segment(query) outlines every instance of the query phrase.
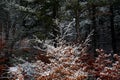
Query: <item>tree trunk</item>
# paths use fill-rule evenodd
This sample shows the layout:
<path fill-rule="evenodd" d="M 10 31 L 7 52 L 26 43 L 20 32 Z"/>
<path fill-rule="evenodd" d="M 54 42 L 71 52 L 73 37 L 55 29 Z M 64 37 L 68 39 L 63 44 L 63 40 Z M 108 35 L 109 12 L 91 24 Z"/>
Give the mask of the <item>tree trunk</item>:
<path fill-rule="evenodd" d="M 77 42 L 81 42 L 80 37 L 80 33 L 79 26 L 80 28 L 79 19 L 80 16 L 79 11 L 79 0 L 77 2 L 77 6 L 75 12 L 75 22 L 76 34 L 77 32 L 76 36 L 76 40 Z"/>
<path fill-rule="evenodd" d="M 110 21 L 111 23 L 110 24 L 111 28 L 111 32 L 112 44 L 113 53 L 111 54 L 114 55 L 112 54 L 117 52 L 116 49 L 116 40 L 115 35 L 114 22 L 114 18 L 113 5 L 110 5 L 110 13 L 111 13 L 110 17 Z"/>
<path fill-rule="evenodd" d="M 93 3 L 92 8 L 92 29 L 94 30 L 93 35 L 93 42 L 92 40 L 93 44 L 92 42 L 93 46 L 93 52 L 94 54 L 92 55 L 97 56 L 95 54 L 96 50 L 95 52 L 96 48 L 96 20 L 95 16 L 96 12 L 96 8 Z"/>
<path fill-rule="evenodd" d="M 75 22 L 76 34 L 77 32 L 76 37 L 76 41 L 80 42 L 78 41 L 80 41 L 80 36 L 79 25 L 80 27 L 79 22 L 79 12 L 80 11 L 76 10 L 76 14 L 74 15 L 76 15 L 75 20 Z"/>
<path fill-rule="evenodd" d="M 56 18 L 57 20 L 58 14 L 58 4 L 59 4 L 58 0 L 54 0 L 53 5 L 54 3 L 53 8 L 53 14 L 52 15 L 54 20 L 53 27 L 52 31 L 54 32 L 52 32 L 54 36 L 53 38 L 54 40 L 54 46 L 57 47 L 57 42 L 56 38 L 58 35 L 58 28 L 56 23 L 55 22 Z"/>

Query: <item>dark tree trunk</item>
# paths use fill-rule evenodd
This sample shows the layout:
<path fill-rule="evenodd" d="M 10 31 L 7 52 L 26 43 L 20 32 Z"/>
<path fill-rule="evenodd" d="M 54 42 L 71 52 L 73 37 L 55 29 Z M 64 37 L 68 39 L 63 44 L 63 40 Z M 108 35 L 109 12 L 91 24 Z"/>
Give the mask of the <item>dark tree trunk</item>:
<path fill-rule="evenodd" d="M 54 3 L 53 8 L 53 14 L 52 15 L 54 20 L 56 20 L 58 17 L 58 7 L 59 3 L 58 0 L 54 0 L 53 5 Z M 54 36 L 53 38 L 54 40 L 54 46 L 57 47 L 57 42 L 56 38 L 58 35 L 58 28 L 56 23 L 53 23 L 53 27 L 52 31 L 54 32 L 52 32 Z"/>
<path fill-rule="evenodd" d="M 56 19 L 57 18 L 58 10 L 58 1 L 56 0 L 54 0 L 53 5 L 54 3 L 53 8 L 53 18 Z"/>
<path fill-rule="evenodd" d="M 76 15 L 75 19 L 75 23 L 76 33 L 77 33 L 76 36 L 76 41 L 78 41 L 79 43 L 80 39 L 80 36 L 79 25 L 80 27 L 79 22 L 79 12 L 80 11 L 76 10 L 75 15 Z"/>
<path fill-rule="evenodd" d="M 114 22 L 114 18 L 113 5 L 110 5 L 110 14 L 111 12 L 110 19 L 111 24 L 110 22 L 111 29 L 111 33 L 112 43 L 113 53 L 116 53 L 117 52 L 116 47 L 116 40 L 115 35 Z M 112 55 L 113 55 L 113 54 L 112 53 Z"/>
<path fill-rule="evenodd" d="M 76 34 L 77 32 L 76 37 L 76 41 L 78 42 L 82 41 L 80 39 L 80 33 L 79 26 L 80 28 L 79 19 L 80 16 L 79 11 L 79 0 L 77 2 L 77 6 L 75 10 L 75 22 Z"/>
<path fill-rule="evenodd" d="M 93 40 L 92 38 L 93 42 L 92 40 L 93 48 L 93 52 L 94 54 L 92 55 L 96 56 L 95 51 L 96 53 L 95 49 L 96 51 L 96 17 L 95 16 L 96 12 L 96 8 L 94 4 L 92 6 L 92 30 L 94 30 L 93 35 Z"/>

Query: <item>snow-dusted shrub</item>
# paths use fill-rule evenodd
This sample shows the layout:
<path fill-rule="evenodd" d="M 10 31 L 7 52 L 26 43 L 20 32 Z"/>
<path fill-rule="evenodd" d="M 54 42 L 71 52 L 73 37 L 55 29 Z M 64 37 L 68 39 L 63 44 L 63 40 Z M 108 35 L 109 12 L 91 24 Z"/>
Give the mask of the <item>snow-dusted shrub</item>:
<path fill-rule="evenodd" d="M 81 52 L 81 50 L 79 50 L 79 47 L 74 45 L 73 46 L 69 46 L 63 45 L 62 46 L 55 48 L 54 47 L 48 50 L 47 54 L 46 55 L 50 57 L 46 57 L 50 60 L 50 63 L 45 63 L 40 60 L 35 61 L 37 62 L 32 63 L 24 62 L 26 63 L 17 65 L 21 70 L 20 74 L 23 75 L 22 78 L 24 77 L 24 80 L 27 80 L 33 78 L 33 80 L 55 80 L 53 79 L 60 80 L 85 80 L 89 78 L 91 78 L 92 75 L 92 79 L 101 80 L 119 80 L 120 78 L 120 55 L 119 57 L 116 53 L 114 56 L 115 60 L 116 61 L 112 62 L 109 57 L 112 55 L 107 54 L 106 55 L 102 49 L 99 50 L 99 49 L 96 50 L 98 54 L 98 57 L 92 58 L 94 57 L 89 54 L 84 52 Z M 13 69 L 13 72 L 11 69 L 11 74 L 15 73 Z M 16 79 L 20 78 L 17 75 Z M 17 72 L 16 74 L 18 74 Z"/>

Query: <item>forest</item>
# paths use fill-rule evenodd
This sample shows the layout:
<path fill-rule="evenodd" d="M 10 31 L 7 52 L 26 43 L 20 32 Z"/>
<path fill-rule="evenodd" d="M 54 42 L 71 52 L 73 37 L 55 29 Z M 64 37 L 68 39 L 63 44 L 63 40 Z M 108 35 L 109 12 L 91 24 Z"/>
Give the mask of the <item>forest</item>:
<path fill-rule="evenodd" d="M 120 0 L 0 0 L 0 80 L 120 80 L 120 22 Z"/>

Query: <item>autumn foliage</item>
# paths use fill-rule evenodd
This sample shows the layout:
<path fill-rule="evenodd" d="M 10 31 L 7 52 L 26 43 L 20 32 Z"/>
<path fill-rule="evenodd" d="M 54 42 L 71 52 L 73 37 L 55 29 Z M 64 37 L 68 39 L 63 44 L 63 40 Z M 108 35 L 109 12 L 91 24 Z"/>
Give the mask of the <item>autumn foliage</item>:
<path fill-rule="evenodd" d="M 80 47 L 72 46 L 64 46 L 66 45 L 51 49 L 51 50 L 52 51 L 48 50 L 46 56 L 42 56 L 40 55 L 39 54 L 38 59 L 40 59 L 33 63 L 26 62 L 22 64 L 19 64 L 14 67 L 12 67 L 9 69 L 9 73 L 10 71 L 11 75 L 14 75 L 13 79 L 26 80 L 30 80 L 31 78 L 34 80 L 85 80 L 89 79 L 94 80 L 120 80 L 120 56 L 116 54 L 114 54 L 114 61 L 112 61 L 111 56 L 110 54 L 105 54 L 103 50 L 101 49 L 97 49 L 95 53 L 99 55 L 96 57 L 91 56 L 89 53 L 82 53 L 78 48 Z M 41 60 L 48 60 L 51 62 L 47 63 Z"/>

